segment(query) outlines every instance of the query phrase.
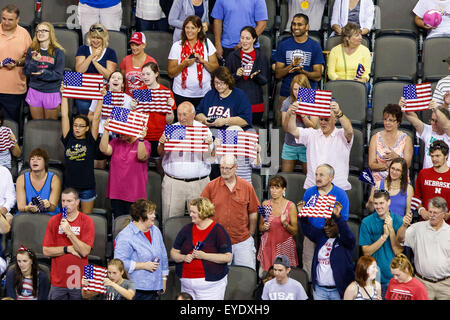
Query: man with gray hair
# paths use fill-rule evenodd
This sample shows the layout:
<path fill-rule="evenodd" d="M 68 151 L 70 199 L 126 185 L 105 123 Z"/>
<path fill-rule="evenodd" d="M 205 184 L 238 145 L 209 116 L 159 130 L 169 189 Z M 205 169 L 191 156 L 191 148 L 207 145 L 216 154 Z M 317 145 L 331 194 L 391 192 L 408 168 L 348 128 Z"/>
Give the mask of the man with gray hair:
<path fill-rule="evenodd" d="M 315 175 L 315 186 L 308 188 L 305 192 L 302 200 L 306 203 L 312 197 L 316 195 L 331 195 L 336 196 L 336 201 L 342 205 L 341 215 L 346 222 L 349 216 L 349 200 L 346 192 L 341 188 L 332 183 L 335 172 L 333 167 L 327 163 L 323 163 L 316 168 Z M 303 256 L 302 254 L 303 267 L 307 272 L 310 277 L 312 261 L 314 253 L 315 245 L 311 240 L 306 237 L 305 236 L 303 246 Z M 310 217 L 309 220 L 314 227 L 318 229 L 323 229 L 325 225 L 325 218 L 314 218 Z"/>
<path fill-rule="evenodd" d="M 414 254 L 414 263 L 416 271 L 415 275 L 426 287 L 428 294 L 429 300 L 450 300 L 450 226 L 444 221 L 448 215 L 448 205 L 444 198 L 440 197 L 433 197 L 428 204 L 429 220 L 415 223 L 411 225 L 412 218 L 410 214 L 404 216 L 403 221 L 403 225 L 399 228 L 397 236 L 399 241 L 405 245 L 411 248 Z"/>
<path fill-rule="evenodd" d="M 215 214 L 213 218 L 214 221 L 224 226 L 231 239 L 233 257 L 232 264 L 237 265 L 246 266 L 256 270 L 256 250 L 253 237 L 256 231 L 257 219 L 257 208 L 260 204 L 254 189 L 252 185 L 246 180 L 236 175 L 237 165 L 237 161 L 235 155 L 227 154 L 221 158 L 220 165 L 220 172 L 221 176 L 208 183 L 200 196 L 209 199 L 215 205 Z"/>
<path fill-rule="evenodd" d="M 162 160 L 162 166 L 165 174 L 162 183 L 162 219 L 163 223 L 170 217 L 185 215 L 187 202 L 199 196 L 204 188 L 210 180 L 209 175 L 211 171 L 211 161 L 212 163 L 211 153 L 214 147 L 211 131 L 208 128 L 208 135 L 203 138 L 209 145 L 208 151 L 202 152 L 180 151 L 166 151 L 164 148 L 166 138 L 164 134 L 160 137 L 158 148 L 158 153 Z M 177 111 L 178 122 L 173 125 L 201 127 L 207 127 L 194 119 L 195 115 L 195 108 L 192 103 L 186 101 L 179 104 Z"/>

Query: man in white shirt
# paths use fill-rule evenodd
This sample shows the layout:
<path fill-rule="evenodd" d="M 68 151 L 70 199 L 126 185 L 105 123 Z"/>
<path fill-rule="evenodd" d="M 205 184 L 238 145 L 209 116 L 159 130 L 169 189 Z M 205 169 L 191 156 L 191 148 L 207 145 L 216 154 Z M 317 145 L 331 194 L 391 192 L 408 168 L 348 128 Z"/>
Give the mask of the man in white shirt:
<path fill-rule="evenodd" d="M 412 217 L 409 213 L 403 219 L 403 224 L 398 231 L 398 240 L 411 248 L 414 254 L 414 263 L 416 271 L 416 276 L 426 287 L 428 294 L 429 300 L 450 300 L 450 226 L 444 221 L 448 214 L 448 209 L 447 202 L 441 197 L 434 197 L 429 202 L 428 209 L 430 216 L 429 220 L 415 223 L 410 226 Z"/>
<path fill-rule="evenodd" d="M 265 283 L 262 295 L 262 300 L 307 300 L 308 297 L 302 285 L 297 281 L 289 277 L 288 275 L 291 269 L 290 266 L 290 262 L 288 257 L 284 255 L 278 255 L 275 259 L 273 265 L 274 275 L 275 277 Z"/>
<path fill-rule="evenodd" d="M 307 148 L 306 154 L 307 158 L 307 176 L 303 187 L 306 189 L 315 185 L 315 175 L 317 167 L 322 163 L 326 163 L 333 167 L 335 171 L 335 175 L 333 180 L 333 184 L 344 190 L 351 190 L 351 185 L 348 180 L 350 151 L 353 143 L 353 130 L 351 122 L 341 111 L 337 102 L 333 101 L 330 103 L 331 113 L 331 117 L 319 117 L 320 129 L 308 128 L 301 128 L 296 125 L 296 113 L 297 106 L 291 105 L 286 114 L 286 120 L 288 124 L 288 132 L 293 135 L 297 143 L 304 144 Z M 343 128 L 336 128 L 336 121 L 338 120 Z"/>
<path fill-rule="evenodd" d="M 200 196 L 201 192 L 210 180 L 209 175 L 211 171 L 211 164 L 213 160 L 211 154 L 214 147 L 211 131 L 208 128 L 208 136 L 203 138 L 209 145 L 208 151 L 204 152 L 174 151 L 165 151 L 164 146 L 166 139 L 164 134 L 161 136 L 158 147 L 158 153 L 162 159 L 162 165 L 165 175 L 162 182 L 162 216 L 163 224 L 169 217 L 178 216 L 183 216 L 186 210 L 187 201 Z M 177 109 L 177 115 L 179 122 L 175 123 L 174 125 L 207 127 L 194 119 L 195 115 L 195 108 L 192 103 L 186 101 L 180 104 Z"/>

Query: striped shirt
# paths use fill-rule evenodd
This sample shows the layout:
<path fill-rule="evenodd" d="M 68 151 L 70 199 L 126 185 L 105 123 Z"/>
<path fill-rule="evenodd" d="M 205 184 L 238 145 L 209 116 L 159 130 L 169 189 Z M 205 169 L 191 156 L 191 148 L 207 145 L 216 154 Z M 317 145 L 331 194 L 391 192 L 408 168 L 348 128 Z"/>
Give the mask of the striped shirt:
<path fill-rule="evenodd" d="M 32 279 L 26 278 L 23 280 L 23 284 L 21 293 L 17 295 L 17 300 L 37 300 L 37 297 L 32 295 L 33 290 Z"/>
<path fill-rule="evenodd" d="M 444 103 L 444 96 L 447 91 L 450 91 L 450 76 L 446 76 L 438 81 L 435 90 L 433 94 L 433 101 L 434 99 L 437 103 L 439 107 L 440 106 Z"/>

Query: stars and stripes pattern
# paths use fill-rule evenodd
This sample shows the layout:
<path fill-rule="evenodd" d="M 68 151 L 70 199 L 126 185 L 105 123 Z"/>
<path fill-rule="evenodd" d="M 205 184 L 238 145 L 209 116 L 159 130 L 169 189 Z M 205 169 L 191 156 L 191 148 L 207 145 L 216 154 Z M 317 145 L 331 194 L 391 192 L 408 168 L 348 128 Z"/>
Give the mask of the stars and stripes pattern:
<path fill-rule="evenodd" d="M 111 112 L 109 119 L 109 123 L 104 128 L 108 130 L 120 134 L 122 134 L 139 138 L 147 124 L 148 118 L 148 114 L 141 113 L 127 109 L 128 108 L 118 107 L 114 106 Z"/>
<path fill-rule="evenodd" d="M 359 177 L 359 180 L 365 183 L 369 184 L 373 186 L 375 186 L 375 182 L 371 171 L 370 168 L 365 168 L 361 173 Z"/>
<path fill-rule="evenodd" d="M 417 198 L 413 196 L 411 200 L 411 211 L 413 210 L 417 210 L 419 208 L 422 203 L 421 199 Z"/>
<path fill-rule="evenodd" d="M 165 128 L 164 133 L 166 140 L 164 147 L 164 151 L 174 151 L 197 152 L 204 152 L 208 151 L 208 143 L 204 141 L 204 137 L 209 136 L 208 128 L 205 126 L 193 126 L 171 125 L 166 125 Z"/>
<path fill-rule="evenodd" d="M 83 287 L 83 290 L 88 291 L 98 292 L 99 293 L 106 294 L 106 288 L 103 284 L 103 280 L 107 277 L 107 269 L 102 267 L 91 265 L 86 265 L 84 268 L 84 276 L 88 281 L 88 285 Z"/>
<path fill-rule="evenodd" d="M 2 66 L 6 66 L 4 65 L 11 63 L 15 64 L 15 60 L 11 59 L 13 58 L 8 57 L 6 58 L 2 61 Z"/>
<path fill-rule="evenodd" d="M 365 68 L 362 63 L 358 64 L 356 75 L 354 79 L 355 80 L 357 80 L 361 78 L 365 71 Z"/>
<path fill-rule="evenodd" d="M 102 117 L 107 119 L 110 115 L 112 111 L 113 106 L 118 106 L 120 107 L 124 105 L 124 101 L 125 99 L 124 97 L 125 93 L 121 92 L 115 92 L 107 91 L 107 92 L 103 99 L 102 113 Z"/>
<path fill-rule="evenodd" d="M 306 115 L 322 117 L 331 117 L 331 112 L 330 105 L 332 97 L 332 92 L 330 91 L 309 89 L 300 87 L 298 93 L 297 99 L 299 102 L 299 106 L 295 113 L 299 115 L 302 114 Z"/>
<path fill-rule="evenodd" d="M 243 52 L 241 62 L 241 66 L 243 69 L 244 70 L 243 75 L 246 76 L 250 76 L 253 66 L 254 62 L 252 56 L 249 55 Z"/>
<path fill-rule="evenodd" d="M 133 90 L 133 97 L 138 103 L 135 111 L 147 113 L 154 112 L 167 113 L 171 113 L 172 109 L 168 103 L 168 99 L 171 98 L 171 91 L 168 89 L 158 88 L 160 89 L 141 89 Z"/>
<path fill-rule="evenodd" d="M 79 72 L 65 71 L 64 76 L 63 83 L 65 88 L 62 96 L 66 98 L 71 98 L 93 100 L 99 100 L 104 99 L 100 89 L 104 86 L 103 78 L 102 74 L 77 73 Z"/>
<path fill-rule="evenodd" d="M 272 207 L 269 205 L 265 205 L 267 206 L 258 206 L 257 209 L 258 214 L 260 214 L 266 223 L 268 221 L 270 216 L 272 212 Z"/>
<path fill-rule="evenodd" d="M 331 218 L 335 204 L 336 200 L 336 196 L 330 195 L 319 195 L 315 194 L 308 200 L 298 215 L 300 217 L 328 218 Z"/>
<path fill-rule="evenodd" d="M 42 213 L 47 211 L 43 203 L 43 202 L 42 198 L 38 195 L 37 196 L 32 198 L 31 201 L 33 205 L 37 206 L 38 210 L 38 212 Z"/>
<path fill-rule="evenodd" d="M 194 250 L 198 250 L 197 251 L 202 249 L 203 248 L 203 244 L 205 244 L 201 241 L 197 241 L 196 246 L 195 244 Z"/>
<path fill-rule="evenodd" d="M 67 207 L 62 207 L 61 210 L 62 219 L 67 219 Z"/>
<path fill-rule="evenodd" d="M 14 142 L 10 137 L 12 133 L 12 131 L 9 127 L 5 127 L 3 126 L 1 127 L 0 128 L 0 151 L 5 151 L 11 149 L 14 145 L 15 144 Z"/>
<path fill-rule="evenodd" d="M 242 156 L 256 159 L 257 156 L 256 145 L 258 142 L 258 134 L 253 132 L 248 132 L 232 130 L 226 130 L 222 129 L 218 131 L 216 138 L 221 139 L 221 145 L 216 148 L 217 155 L 232 154 L 236 156 Z"/>
<path fill-rule="evenodd" d="M 425 110 L 429 108 L 429 104 L 432 99 L 432 94 L 431 83 L 424 83 L 415 85 L 414 84 L 403 86 L 403 96 L 406 100 L 406 105 L 402 107 L 402 112 L 411 112 L 416 111 Z"/>

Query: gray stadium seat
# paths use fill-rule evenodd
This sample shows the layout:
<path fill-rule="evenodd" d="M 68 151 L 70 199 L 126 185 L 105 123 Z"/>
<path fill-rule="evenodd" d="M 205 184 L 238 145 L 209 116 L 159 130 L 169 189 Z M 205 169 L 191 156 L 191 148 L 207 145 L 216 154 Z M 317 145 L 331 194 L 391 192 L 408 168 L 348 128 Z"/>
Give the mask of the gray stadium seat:
<path fill-rule="evenodd" d="M 121 0 L 122 6 L 122 26 L 127 27 L 125 28 L 130 29 L 132 26 L 133 6 L 133 0 Z"/>
<path fill-rule="evenodd" d="M 128 41 L 127 36 L 124 32 L 118 31 L 108 31 L 109 37 L 109 47 L 114 49 L 116 53 L 117 57 L 117 65 L 119 66 L 121 62 L 128 54 Z"/>
<path fill-rule="evenodd" d="M 59 43 L 62 45 L 65 50 L 65 68 L 69 68 L 70 70 L 75 71 L 75 64 L 76 54 L 78 49 L 80 45 L 79 33 L 76 31 L 63 28 L 55 28 L 55 35 Z"/>
<path fill-rule="evenodd" d="M 348 225 L 350 229 L 353 233 L 355 237 L 356 241 L 355 242 L 355 246 L 353 256 L 353 262 L 356 266 L 356 263 L 360 256 L 360 248 L 358 243 L 359 239 L 360 222 L 358 220 L 354 219 L 349 219 L 347 222 Z"/>
<path fill-rule="evenodd" d="M 310 289 L 308 273 L 304 270 L 304 269 L 296 267 L 298 268 L 291 268 L 291 270 L 289 273 L 289 277 L 301 283 L 305 291 L 308 295 L 309 296 L 311 295 L 311 291 Z"/>
<path fill-rule="evenodd" d="M 166 289 L 165 293 L 161 296 L 161 300 L 175 300 L 177 295 L 181 292 L 181 285 L 180 280 L 177 276 L 175 272 L 175 266 L 169 266 L 169 273 L 168 278 L 166 284 Z"/>
<path fill-rule="evenodd" d="M 349 80 L 338 80 L 334 81 L 329 81 L 325 84 L 324 89 L 332 91 L 332 95 L 345 115 L 351 120 L 352 124 L 361 127 L 365 127 L 367 104 L 367 90 L 365 84 L 357 81 Z"/>
<path fill-rule="evenodd" d="M 357 128 L 353 128 L 354 135 L 352 147 L 350 152 L 349 167 L 350 172 L 357 173 L 359 174 L 364 168 L 364 144 L 365 140 L 363 131 Z"/>
<path fill-rule="evenodd" d="M 351 185 L 351 189 L 346 191 L 349 199 L 349 216 L 355 216 L 362 217 L 363 215 L 364 197 L 363 184 L 356 175 L 349 174 L 348 179 Z"/>
<path fill-rule="evenodd" d="M 166 248 L 168 257 L 169 258 L 169 262 L 173 260 L 170 257 L 170 251 L 177 236 L 179 232 L 184 226 L 192 221 L 190 216 L 182 216 L 178 217 L 172 217 L 167 219 L 163 225 L 163 234 L 164 244 Z"/>
<path fill-rule="evenodd" d="M 106 189 L 109 173 L 107 170 L 101 169 L 94 169 L 94 173 L 96 185 L 96 190 L 97 196 L 94 203 L 94 208 L 98 213 L 99 211 L 98 209 L 104 213 L 111 212 L 111 204 L 110 199 L 106 198 Z"/>
<path fill-rule="evenodd" d="M 113 238 L 112 236 L 113 240 L 114 240 L 120 232 L 124 228 L 129 224 L 131 217 L 130 215 L 123 215 L 114 219 L 113 224 L 112 232 Z"/>
<path fill-rule="evenodd" d="M 76 17 L 77 7 L 71 7 L 76 10 L 69 10 L 71 6 L 77 6 L 78 0 L 42 0 L 41 9 L 41 21 L 46 21 L 58 26 L 62 27 L 66 27 L 69 17 L 71 17 L 71 22 L 75 22 L 74 18 Z"/>
<path fill-rule="evenodd" d="M 251 180 L 252 178 L 252 184 L 257 196 L 260 203 L 263 201 L 263 183 L 262 176 L 256 173 L 252 173 Z"/>
<path fill-rule="evenodd" d="M 383 127 L 383 109 L 389 104 L 397 104 L 402 96 L 403 92 L 403 87 L 411 83 L 406 82 L 398 81 L 382 81 L 374 84 L 372 94 L 372 128 Z M 410 126 L 410 124 L 403 115 L 402 121 L 402 125 L 408 127 Z"/>
<path fill-rule="evenodd" d="M 265 0 L 267 9 L 268 17 L 266 24 L 265 32 L 272 33 L 275 22 L 276 10 L 276 1 L 274 0 Z"/>
<path fill-rule="evenodd" d="M 268 36 L 264 34 L 263 34 L 258 37 L 259 38 L 260 50 L 269 62 L 272 55 L 272 47 L 273 45 L 271 37 Z M 270 68 L 269 70 L 269 75 L 270 73 Z"/>
<path fill-rule="evenodd" d="M 158 31 L 144 31 L 147 42 L 145 49 L 145 53 L 153 57 L 157 62 L 161 71 L 161 73 L 166 74 L 168 73 L 168 58 L 170 50 L 172 46 L 173 41 L 173 37 L 172 33 L 168 32 Z"/>
<path fill-rule="evenodd" d="M 446 76 L 449 75 L 448 65 L 447 62 L 442 62 L 449 56 L 450 48 L 450 38 L 443 37 L 441 38 L 436 38 L 426 39 L 423 44 L 423 76 L 424 82 L 428 82 L 437 81 Z"/>
<path fill-rule="evenodd" d="M 104 216 L 96 214 L 89 214 L 88 216 L 93 219 L 95 228 L 95 234 L 94 245 L 88 257 L 89 262 L 97 265 L 106 266 L 107 260 L 106 262 L 107 256 L 107 236 L 108 232 L 107 225 L 107 220 Z"/>
<path fill-rule="evenodd" d="M 161 188 L 162 180 L 160 174 L 155 171 L 151 170 L 148 170 L 147 192 L 148 200 L 152 201 L 156 206 L 156 214 L 158 221 L 162 221 L 162 209 Z"/>
<path fill-rule="evenodd" d="M 418 34 L 418 29 L 414 22 L 414 15 L 412 11 L 418 1 L 419 0 L 377 0 L 377 6 L 380 10 L 379 19 L 380 17 L 380 29 L 376 32 L 383 33 L 397 33 L 395 34 L 407 33 Z M 403 14 L 398 14 L 401 12 Z"/>
<path fill-rule="evenodd" d="M 253 293 L 256 288 L 257 284 L 257 276 L 256 271 L 248 267 L 231 265 L 229 267 L 228 280 L 227 287 L 225 293 L 224 300 L 253 300 Z"/>
<path fill-rule="evenodd" d="M 286 194 L 286 199 L 290 200 L 296 204 L 301 200 L 302 200 L 305 190 L 303 186 L 306 179 L 306 175 L 302 173 L 292 172 L 279 172 L 278 175 L 282 176 L 286 179 L 287 183 Z"/>
<path fill-rule="evenodd" d="M 410 36 L 394 35 L 387 35 L 376 38 L 375 42 L 374 65 L 372 72 L 374 74 L 373 78 L 374 82 L 385 80 L 395 80 L 412 82 L 416 80 L 418 56 L 417 44 L 416 39 Z"/>
<path fill-rule="evenodd" d="M 64 147 L 61 141 L 61 123 L 60 121 L 44 119 L 45 120 L 31 120 L 25 123 L 24 129 L 23 158 L 27 161 L 30 153 L 33 149 L 38 148 L 46 149 L 49 154 L 50 162 L 50 166 L 52 163 L 61 164 L 64 162 Z"/>
<path fill-rule="evenodd" d="M 22 245 L 33 250 L 40 261 L 46 260 L 46 258 L 43 254 L 43 248 L 42 246 L 46 231 L 47 225 L 51 217 L 50 215 L 37 213 L 36 214 L 25 213 L 19 214 L 13 216 L 11 231 L 12 247 L 12 253 L 15 254 L 20 247 Z"/>

